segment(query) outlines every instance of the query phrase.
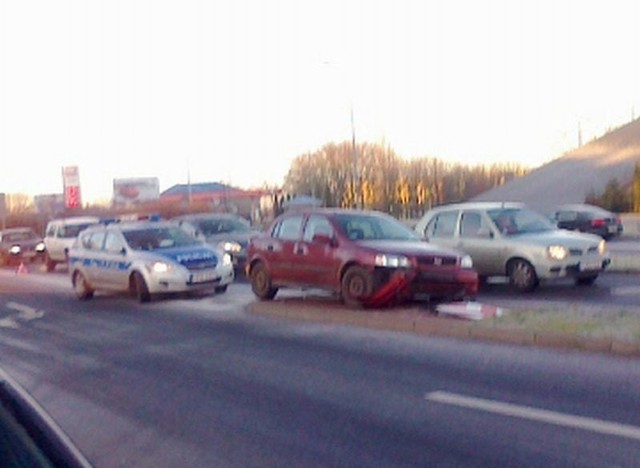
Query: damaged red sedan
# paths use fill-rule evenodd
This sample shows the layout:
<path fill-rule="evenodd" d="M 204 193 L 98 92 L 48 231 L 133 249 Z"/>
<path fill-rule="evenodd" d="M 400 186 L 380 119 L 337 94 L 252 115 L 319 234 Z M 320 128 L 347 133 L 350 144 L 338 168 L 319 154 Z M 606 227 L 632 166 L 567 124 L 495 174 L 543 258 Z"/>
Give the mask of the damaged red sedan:
<path fill-rule="evenodd" d="M 478 278 L 469 256 L 457 251 L 440 248 L 423 241 L 409 228 L 394 218 L 380 212 L 343 209 L 311 209 L 288 212 L 275 219 L 267 231 L 252 238 L 249 245 L 246 272 L 251 281 L 253 293 L 261 300 L 272 300 L 281 287 L 311 287 L 331 290 L 339 294 L 346 305 L 353 307 L 379 307 L 406 300 L 439 298 L 458 299 L 476 296 L 478 288 Z"/>

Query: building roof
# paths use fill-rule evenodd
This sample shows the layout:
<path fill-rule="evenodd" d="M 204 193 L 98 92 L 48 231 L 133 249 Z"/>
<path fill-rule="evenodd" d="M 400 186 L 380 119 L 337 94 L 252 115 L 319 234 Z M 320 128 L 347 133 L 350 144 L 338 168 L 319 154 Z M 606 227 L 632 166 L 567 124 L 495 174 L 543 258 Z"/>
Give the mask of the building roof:
<path fill-rule="evenodd" d="M 221 193 L 229 191 L 238 191 L 239 189 L 217 182 L 208 182 L 206 183 L 177 184 L 162 192 L 160 196 L 173 195 L 180 195 L 208 193 L 220 192 Z"/>

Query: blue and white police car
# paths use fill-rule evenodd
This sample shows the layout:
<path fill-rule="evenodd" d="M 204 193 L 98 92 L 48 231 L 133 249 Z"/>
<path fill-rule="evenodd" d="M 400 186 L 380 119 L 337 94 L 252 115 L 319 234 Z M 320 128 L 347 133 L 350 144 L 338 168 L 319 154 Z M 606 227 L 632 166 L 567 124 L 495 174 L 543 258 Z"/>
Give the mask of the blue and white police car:
<path fill-rule="evenodd" d="M 117 222 L 89 227 L 79 235 L 69 252 L 69 273 L 77 298 L 90 299 L 96 290 L 129 292 L 141 302 L 148 302 L 154 294 L 199 291 L 223 293 L 234 279 L 234 270 L 230 255 L 214 248 L 186 233 L 174 223 L 165 221 L 138 221 L 134 222 Z"/>

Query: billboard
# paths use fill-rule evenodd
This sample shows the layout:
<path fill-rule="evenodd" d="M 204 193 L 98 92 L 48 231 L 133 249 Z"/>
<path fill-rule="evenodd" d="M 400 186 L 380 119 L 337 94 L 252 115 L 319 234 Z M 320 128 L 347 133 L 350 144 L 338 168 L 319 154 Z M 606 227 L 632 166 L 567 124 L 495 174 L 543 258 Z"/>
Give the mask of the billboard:
<path fill-rule="evenodd" d="M 151 201 L 159 199 L 159 179 L 151 176 L 146 178 L 113 179 L 113 201 L 117 204 L 134 204 L 138 202 Z"/>
<path fill-rule="evenodd" d="M 77 208 L 81 207 L 82 202 L 81 198 L 80 187 L 79 170 L 77 166 L 68 166 L 62 168 L 63 184 L 63 191 L 66 208 Z"/>

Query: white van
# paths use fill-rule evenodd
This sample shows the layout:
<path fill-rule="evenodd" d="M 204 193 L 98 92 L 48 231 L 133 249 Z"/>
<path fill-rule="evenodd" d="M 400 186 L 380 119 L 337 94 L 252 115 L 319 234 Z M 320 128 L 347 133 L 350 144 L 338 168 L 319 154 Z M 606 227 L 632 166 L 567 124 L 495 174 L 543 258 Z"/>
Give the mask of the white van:
<path fill-rule="evenodd" d="M 99 218 L 88 216 L 86 217 L 73 217 L 53 220 L 48 223 L 45 233 L 44 241 L 46 250 L 46 270 L 49 272 L 53 271 L 58 263 L 67 263 L 67 256 L 69 248 L 72 246 L 79 233 L 88 227 L 99 223 Z"/>

